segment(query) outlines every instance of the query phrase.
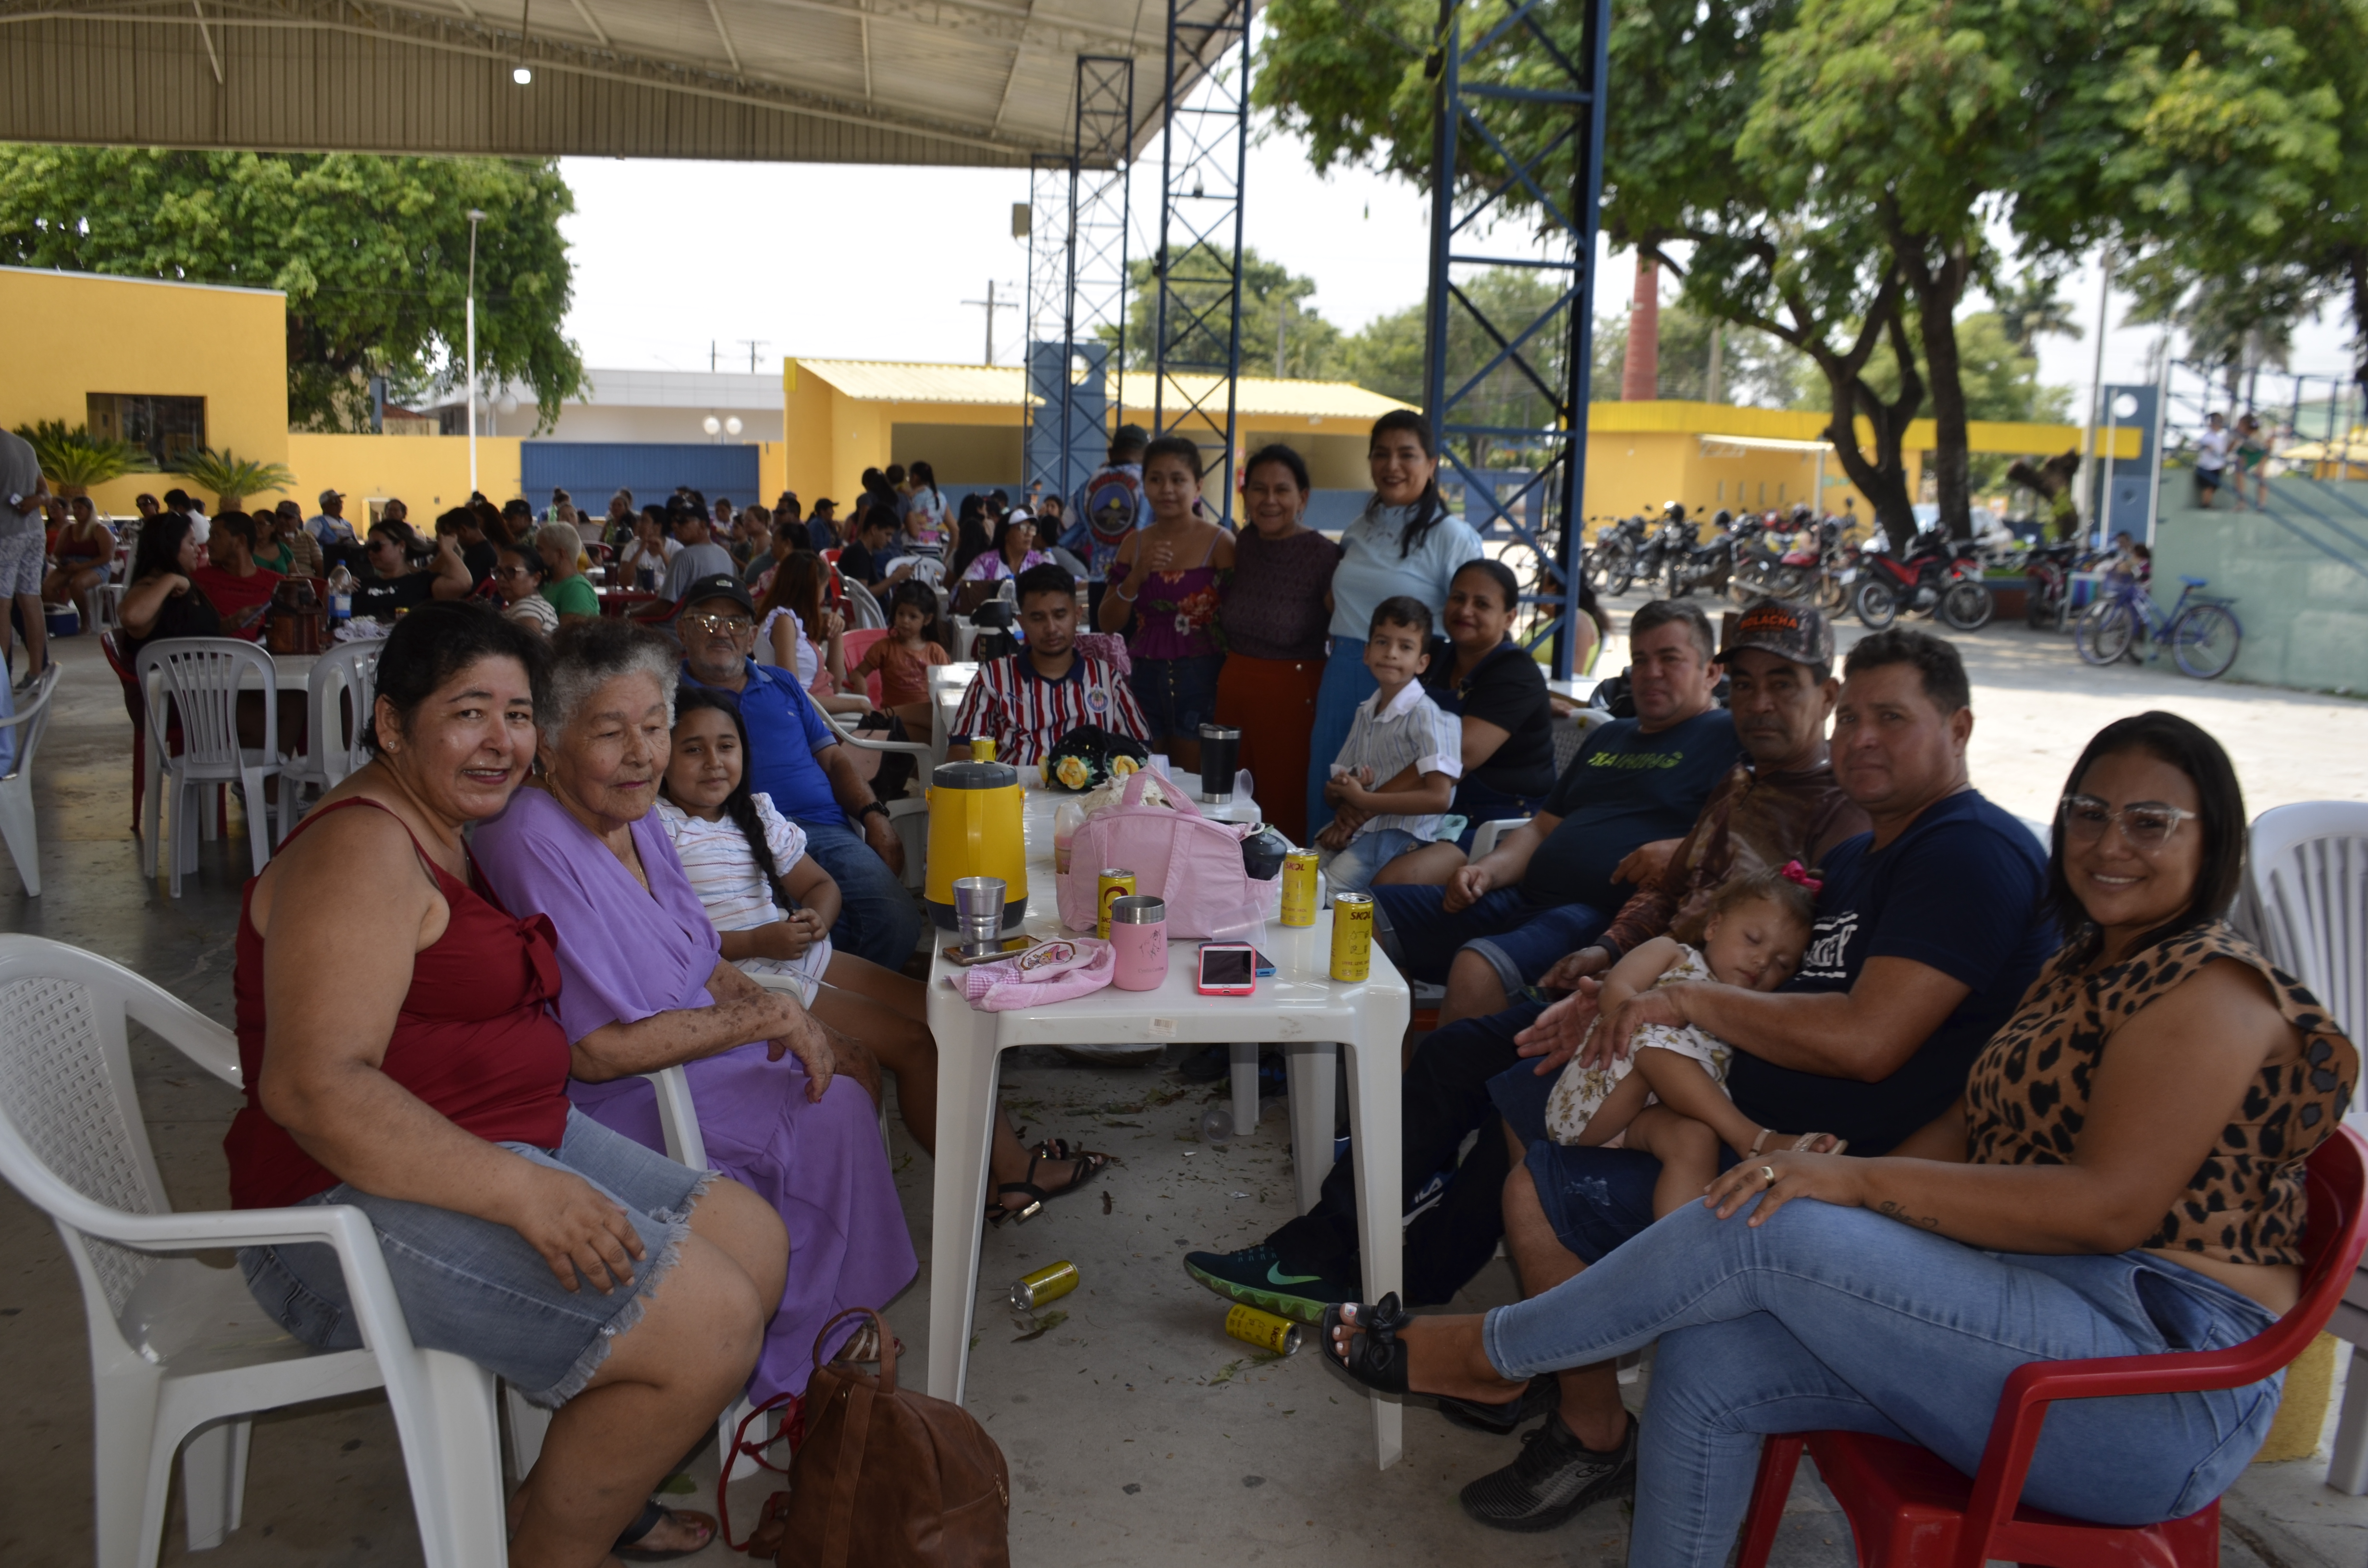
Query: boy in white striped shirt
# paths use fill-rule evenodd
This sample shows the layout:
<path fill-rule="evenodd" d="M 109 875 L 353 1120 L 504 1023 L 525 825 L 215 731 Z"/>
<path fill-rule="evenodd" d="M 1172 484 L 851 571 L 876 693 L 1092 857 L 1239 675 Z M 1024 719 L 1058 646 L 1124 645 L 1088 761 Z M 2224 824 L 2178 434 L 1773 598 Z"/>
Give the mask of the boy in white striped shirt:
<path fill-rule="evenodd" d="M 1338 814 L 1315 837 L 1333 892 L 1365 892 L 1390 862 L 1434 839 L 1461 771 L 1461 724 L 1441 710 L 1418 683 L 1428 665 L 1433 616 L 1426 605 L 1409 597 L 1383 600 L 1372 616 L 1363 660 L 1379 685 L 1376 693 L 1359 706 L 1324 794 Z"/>

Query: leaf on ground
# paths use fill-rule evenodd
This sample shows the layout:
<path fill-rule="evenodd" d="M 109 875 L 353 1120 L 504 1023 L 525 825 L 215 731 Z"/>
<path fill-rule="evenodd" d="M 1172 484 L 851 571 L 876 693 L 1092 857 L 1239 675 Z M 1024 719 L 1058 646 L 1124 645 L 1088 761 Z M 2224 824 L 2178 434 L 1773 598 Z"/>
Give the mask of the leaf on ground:
<path fill-rule="evenodd" d="M 1107 1120 L 1103 1125 L 1114 1128 L 1121 1128 L 1139 1129 L 1144 1125 L 1140 1122 L 1126 1120 Z"/>
<path fill-rule="evenodd" d="M 684 1495 L 696 1494 L 700 1490 L 698 1483 L 687 1474 L 676 1473 L 668 1477 L 657 1489 L 660 1494 L 670 1495 Z"/>
<path fill-rule="evenodd" d="M 1246 1363 L 1246 1359 L 1237 1359 L 1225 1365 L 1211 1376 L 1206 1381 L 1206 1386 L 1213 1386 L 1232 1381 Z"/>
<path fill-rule="evenodd" d="M 1035 1327 L 1030 1332 L 1019 1335 L 1011 1342 L 1018 1343 L 1034 1340 L 1066 1322 L 1069 1314 L 1064 1311 L 1054 1311 L 1035 1319 Z"/>

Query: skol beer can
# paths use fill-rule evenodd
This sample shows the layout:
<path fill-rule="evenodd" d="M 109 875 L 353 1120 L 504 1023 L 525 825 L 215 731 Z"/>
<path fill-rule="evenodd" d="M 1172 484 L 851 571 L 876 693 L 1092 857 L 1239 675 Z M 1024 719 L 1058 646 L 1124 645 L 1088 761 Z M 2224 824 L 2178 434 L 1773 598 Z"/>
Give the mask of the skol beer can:
<path fill-rule="evenodd" d="M 1110 937 L 1110 906 L 1116 898 L 1134 895 L 1136 891 L 1136 877 L 1133 871 L 1124 869 L 1110 868 L 1099 871 L 1098 882 L 1098 910 L 1096 932 L 1099 938 L 1108 940 Z"/>
<path fill-rule="evenodd" d="M 1281 915 L 1281 924 L 1287 927 L 1306 927 L 1314 925 L 1316 911 L 1318 855 L 1312 851 L 1294 850 L 1286 854 L 1283 863 Z"/>
<path fill-rule="evenodd" d="M 1329 972 L 1333 981 L 1357 983 L 1369 979 L 1374 903 L 1370 893 L 1342 892 L 1334 894 Z"/>
<path fill-rule="evenodd" d="M 1073 1291 L 1079 1283 L 1079 1272 L 1073 1262 L 1060 1261 L 1026 1275 L 1012 1286 L 1009 1300 L 1016 1310 L 1032 1312 L 1052 1301 Z"/>
<path fill-rule="evenodd" d="M 1294 1354 L 1302 1343 L 1304 1333 L 1302 1326 L 1284 1318 L 1249 1306 L 1236 1304 L 1229 1310 L 1224 1320 L 1224 1331 L 1232 1337 L 1285 1357 Z"/>

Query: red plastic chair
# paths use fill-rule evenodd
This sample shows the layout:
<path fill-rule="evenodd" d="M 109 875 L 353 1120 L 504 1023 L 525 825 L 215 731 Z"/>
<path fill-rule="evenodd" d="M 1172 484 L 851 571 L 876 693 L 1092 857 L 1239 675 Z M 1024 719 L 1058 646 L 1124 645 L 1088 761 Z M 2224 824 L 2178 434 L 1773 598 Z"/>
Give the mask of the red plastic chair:
<path fill-rule="evenodd" d="M 886 628 L 876 628 L 846 631 L 842 637 L 842 653 L 845 664 L 851 672 L 872 646 L 890 634 Z M 876 710 L 881 705 L 882 693 L 882 678 L 880 672 L 874 671 L 865 679 L 865 692 Z"/>
<path fill-rule="evenodd" d="M 1921 1447 L 1864 1433 L 1824 1431 L 1770 1437 L 1765 1444 L 1736 1568 L 1765 1568 L 1804 1446 L 1851 1524 L 1861 1568 L 1979 1568 L 1991 1559 L 2072 1568 L 2217 1568 L 2220 1535 L 2218 1501 L 2185 1518 L 2141 1528 L 2101 1527 L 2018 1504 L 2049 1405 L 2053 1401 L 2237 1388 L 2260 1381 L 2294 1359 L 2328 1321 L 2368 1243 L 2368 1139 L 2340 1126 L 2308 1159 L 2309 1222 L 2302 1297 L 2275 1324 L 2249 1340 L 2224 1350 L 2028 1364 L 2007 1381 L 1977 1474 L 1971 1481 Z"/>

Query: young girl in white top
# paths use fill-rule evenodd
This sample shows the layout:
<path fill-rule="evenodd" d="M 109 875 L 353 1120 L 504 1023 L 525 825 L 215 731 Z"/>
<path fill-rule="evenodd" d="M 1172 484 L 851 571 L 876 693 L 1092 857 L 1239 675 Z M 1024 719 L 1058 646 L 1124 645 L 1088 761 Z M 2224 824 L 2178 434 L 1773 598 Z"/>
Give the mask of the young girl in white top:
<path fill-rule="evenodd" d="M 657 809 L 683 868 L 720 935 L 723 957 L 753 975 L 783 975 L 793 981 L 808 1011 L 834 1038 L 840 1071 L 850 1072 L 878 1097 L 880 1067 L 896 1073 L 899 1108 L 907 1131 L 925 1150 L 934 1152 L 938 1064 L 920 983 L 848 953 L 834 951 L 827 934 L 839 915 L 841 895 L 834 881 L 806 851 L 805 835 L 762 794 L 751 793 L 746 779 L 746 738 L 738 710 L 719 694 L 686 684 L 677 694 L 672 744 Z M 1073 1149 L 1057 1139 L 1027 1150 L 999 1115 L 990 1151 L 990 1169 L 998 1187 L 986 1213 L 994 1221 L 1030 1218 L 1044 1200 L 1085 1186 L 1107 1165 L 1109 1156 Z"/>
<path fill-rule="evenodd" d="M 1663 1162 L 1654 1196 L 1656 1219 L 1700 1197 L 1719 1171 L 1718 1146 L 1722 1141 L 1740 1156 L 1758 1155 L 1772 1134 L 1743 1115 L 1726 1096 L 1725 1083 L 1734 1048 L 1693 1026 L 1645 1025 L 1634 1033 L 1630 1056 L 1587 1067 L 1585 1045 L 1565 1070 L 1549 1096 L 1545 1118 L 1548 1132 L 1558 1143 L 1636 1148 Z M 1814 928 L 1816 880 L 1796 863 L 1730 880 L 1717 890 L 1699 950 L 1667 936 L 1654 937 L 1624 956 L 1604 977 L 1600 1005 L 1606 1013 L 1641 991 L 1680 982 L 1712 980 L 1758 991 L 1773 991 L 1795 971 Z M 1847 1143 L 1827 1134 L 1808 1132 L 1787 1146 L 1805 1153 L 1841 1153 Z"/>

